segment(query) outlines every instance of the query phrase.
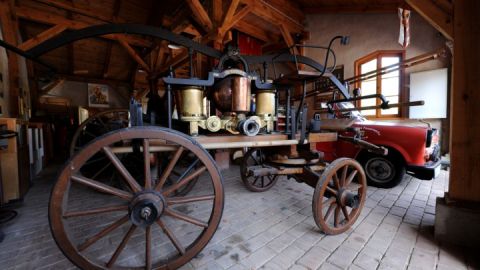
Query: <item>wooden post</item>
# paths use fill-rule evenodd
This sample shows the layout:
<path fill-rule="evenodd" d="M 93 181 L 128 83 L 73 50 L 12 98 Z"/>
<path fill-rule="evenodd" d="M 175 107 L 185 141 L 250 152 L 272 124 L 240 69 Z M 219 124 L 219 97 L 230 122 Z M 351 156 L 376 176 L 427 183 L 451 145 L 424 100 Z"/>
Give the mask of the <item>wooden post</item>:
<path fill-rule="evenodd" d="M 443 198 L 437 198 L 435 216 L 435 238 L 439 241 L 477 248 L 480 237 L 480 233 L 478 229 L 480 225 L 480 182 L 478 178 L 480 171 L 480 127 L 478 117 L 480 110 L 478 103 L 480 99 L 480 71 L 478 67 L 478 61 L 480 54 L 478 47 L 480 40 L 478 13 L 480 9 L 480 1 L 456 1 L 454 8 L 454 49 L 451 99 L 450 134 L 451 166 L 449 188 L 448 194 Z"/>
<path fill-rule="evenodd" d="M 8 73 L 9 87 L 8 91 L 9 98 L 7 102 L 9 103 L 9 110 L 8 115 L 13 118 L 19 117 L 19 99 L 20 95 L 19 72 L 19 59 L 18 55 L 12 52 L 7 50 L 8 60 Z M 18 45 L 17 30 L 17 21 L 11 9 L 10 1 L 6 0 L 0 0 L 0 20 L 3 37 L 4 41 L 12 45 L 16 46 Z"/>
<path fill-rule="evenodd" d="M 480 99 L 480 70 L 477 65 L 480 55 L 478 48 L 480 41 L 480 21 L 477 14 L 480 10 L 480 1 L 456 1 L 454 9 L 454 36 L 453 81 L 451 95 L 451 120 L 450 124 L 451 152 L 451 168 L 449 188 L 449 197 L 455 200 L 471 201 L 480 202 L 480 122 L 479 118 L 480 110 L 478 103 Z"/>

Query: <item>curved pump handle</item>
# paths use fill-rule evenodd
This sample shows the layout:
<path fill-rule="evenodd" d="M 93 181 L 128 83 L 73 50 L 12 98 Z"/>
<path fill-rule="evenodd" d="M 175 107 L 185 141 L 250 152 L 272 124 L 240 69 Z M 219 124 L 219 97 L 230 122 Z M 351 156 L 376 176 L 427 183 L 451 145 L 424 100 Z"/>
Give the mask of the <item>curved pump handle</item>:
<path fill-rule="evenodd" d="M 237 62 L 241 62 L 243 66 L 246 73 L 249 73 L 249 69 L 247 61 L 240 55 L 240 50 L 236 47 L 232 46 L 228 46 L 227 51 L 223 56 L 219 59 L 218 70 L 223 71 L 224 69 L 224 65 L 226 61 L 231 60 Z"/>

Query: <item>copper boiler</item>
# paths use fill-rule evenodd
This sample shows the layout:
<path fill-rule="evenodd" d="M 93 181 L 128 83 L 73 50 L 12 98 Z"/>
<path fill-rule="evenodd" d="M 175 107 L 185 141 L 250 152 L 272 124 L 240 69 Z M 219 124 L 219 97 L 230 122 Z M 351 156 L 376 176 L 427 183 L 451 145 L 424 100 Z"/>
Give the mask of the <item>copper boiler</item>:
<path fill-rule="evenodd" d="M 228 112 L 245 113 L 250 111 L 251 97 L 251 83 L 249 78 L 244 76 L 236 75 L 230 75 L 221 80 L 214 85 L 213 88 L 212 98 L 216 108 L 223 112 Z"/>

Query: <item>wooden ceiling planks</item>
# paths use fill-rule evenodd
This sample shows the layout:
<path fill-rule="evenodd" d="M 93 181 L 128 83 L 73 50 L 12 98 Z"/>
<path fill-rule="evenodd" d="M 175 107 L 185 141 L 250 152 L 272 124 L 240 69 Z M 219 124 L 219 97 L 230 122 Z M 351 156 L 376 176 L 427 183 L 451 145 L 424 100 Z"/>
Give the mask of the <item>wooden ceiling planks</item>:
<path fill-rule="evenodd" d="M 324 0 L 320 1 L 316 0 L 297 0 L 296 2 L 300 5 L 305 14 L 326 13 L 366 13 L 389 12 L 396 12 L 398 7 L 404 4 L 405 0 Z"/>
<path fill-rule="evenodd" d="M 282 0 L 171 0 L 162 1 L 148 0 L 16 0 L 15 14 L 20 18 L 20 24 L 27 25 L 24 40 L 31 39 L 24 47 L 32 46 L 32 42 L 61 32 L 109 22 L 124 22 L 155 25 L 161 24 L 177 33 L 182 33 L 190 37 L 195 36 L 202 37 L 201 42 L 206 43 L 214 41 L 221 43 L 229 30 L 234 29 L 243 32 L 271 45 L 279 42 L 282 47 L 297 42 L 292 37 L 304 31 L 305 13 L 318 12 L 363 12 L 392 10 L 405 2 L 401 0 L 300 0 L 296 1 Z M 74 43 L 73 48 L 72 67 L 70 71 L 84 72 L 83 76 L 126 81 L 130 81 L 132 76 L 138 71 L 139 66 L 145 70 L 152 69 L 156 71 L 166 69 L 160 64 L 184 63 L 187 55 L 184 51 L 177 56 L 168 56 L 167 43 L 143 37 L 130 35 L 109 35 L 102 39 L 96 38 Z M 65 73 L 64 65 L 68 66 L 68 52 L 63 48 L 48 54 L 43 58 L 58 62 L 53 65 L 62 69 Z M 445 9 L 449 9 L 448 0 L 431 0 L 443 3 Z M 148 58 L 161 60 L 156 67 Z M 32 24 L 41 25 L 35 30 L 28 25 Z M 141 48 L 147 48 L 147 54 L 139 54 L 145 50 Z M 221 5 L 221 10 L 211 10 Z M 151 51 L 153 55 L 147 55 Z"/>

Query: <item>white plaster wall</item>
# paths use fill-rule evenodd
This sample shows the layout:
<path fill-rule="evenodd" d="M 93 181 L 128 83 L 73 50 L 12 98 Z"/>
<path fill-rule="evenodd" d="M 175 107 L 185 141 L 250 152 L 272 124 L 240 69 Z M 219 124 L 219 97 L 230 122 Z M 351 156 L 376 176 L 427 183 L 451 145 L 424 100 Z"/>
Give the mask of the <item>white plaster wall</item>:
<path fill-rule="evenodd" d="M 354 61 L 377 50 L 403 50 L 398 42 L 399 28 L 399 20 L 396 13 L 380 14 L 328 14 L 308 15 L 306 19 L 306 28 L 310 33 L 311 37 L 307 44 L 327 45 L 331 38 L 337 35 L 346 35 L 350 36 L 350 44 L 342 47 L 337 39 L 333 47 L 337 56 L 337 64 L 344 64 L 345 78 L 354 76 Z M 410 45 L 406 50 L 406 59 L 425 53 L 433 51 L 443 46 L 446 40 L 418 14 L 413 13 L 411 17 L 410 26 L 411 36 Z M 445 60 L 434 60 L 407 70 L 407 72 L 412 72 L 439 68 L 447 66 Z M 322 63 L 324 62 L 325 51 L 316 49 L 306 49 L 306 56 L 310 57 Z"/>

